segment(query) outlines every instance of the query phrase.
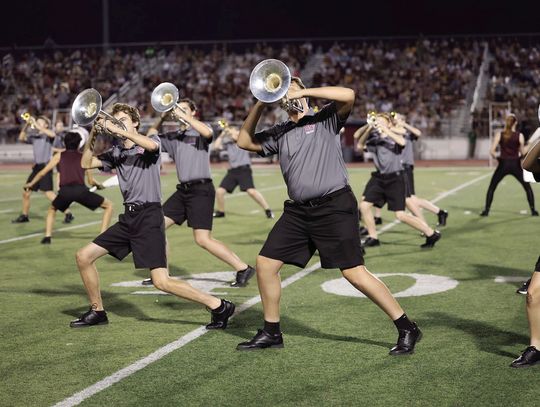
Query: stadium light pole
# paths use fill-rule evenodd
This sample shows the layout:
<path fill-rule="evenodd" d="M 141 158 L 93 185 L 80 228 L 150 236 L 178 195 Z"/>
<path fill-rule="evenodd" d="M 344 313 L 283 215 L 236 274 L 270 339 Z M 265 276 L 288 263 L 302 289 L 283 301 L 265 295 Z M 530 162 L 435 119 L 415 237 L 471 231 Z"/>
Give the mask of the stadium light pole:
<path fill-rule="evenodd" d="M 107 0 L 102 0 L 102 44 L 104 52 L 108 49 L 109 45 L 109 1 Z"/>

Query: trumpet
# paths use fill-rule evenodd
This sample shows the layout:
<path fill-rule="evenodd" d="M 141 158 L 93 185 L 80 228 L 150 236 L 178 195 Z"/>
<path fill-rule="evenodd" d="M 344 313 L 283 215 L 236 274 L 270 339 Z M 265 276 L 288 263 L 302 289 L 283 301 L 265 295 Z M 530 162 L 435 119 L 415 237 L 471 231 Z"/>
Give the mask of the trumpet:
<path fill-rule="evenodd" d="M 218 122 L 218 126 L 219 124 L 220 128 L 225 129 L 229 127 L 229 124 L 227 120 L 225 119 L 221 119 Z"/>
<path fill-rule="evenodd" d="M 265 103 L 272 103 L 280 101 L 280 107 L 287 111 L 292 111 L 303 112 L 304 110 L 299 100 L 292 100 L 288 99 L 287 95 L 291 82 L 291 74 L 289 68 L 281 61 L 274 59 L 268 59 L 260 62 L 251 72 L 249 84 L 250 90 L 255 98 Z"/>
<path fill-rule="evenodd" d="M 375 127 L 376 125 L 377 114 L 375 111 L 371 111 L 367 114 L 367 118 L 366 120 L 368 124 Z"/>
<path fill-rule="evenodd" d="M 177 88 L 174 84 L 167 82 L 163 82 L 154 89 L 151 95 L 151 103 L 153 108 L 160 113 L 169 112 L 177 120 L 186 127 L 189 127 L 189 123 L 185 120 L 177 116 L 174 112 L 175 107 L 179 108 L 184 113 L 188 113 L 178 104 L 179 92 Z"/>
<path fill-rule="evenodd" d="M 78 94 L 72 106 L 71 113 L 73 120 L 77 125 L 82 126 L 90 125 L 92 123 L 100 116 L 105 121 L 103 124 L 99 123 L 95 123 L 94 126 L 98 132 L 109 134 L 124 139 L 124 137 L 119 136 L 106 129 L 106 122 L 110 121 L 115 125 L 126 131 L 127 129 L 123 123 L 105 111 L 101 110 L 102 104 L 102 98 L 98 91 L 92 88 L 89 88 Z"/>
<path fill-rule="evenodd" d="M 31 116 L 29 112 L 25 112 L 20 115 L 20 117 L 28 124 L 29 124 L 32 129 L 35 129 L 35 118 L 32 116 Z"/>

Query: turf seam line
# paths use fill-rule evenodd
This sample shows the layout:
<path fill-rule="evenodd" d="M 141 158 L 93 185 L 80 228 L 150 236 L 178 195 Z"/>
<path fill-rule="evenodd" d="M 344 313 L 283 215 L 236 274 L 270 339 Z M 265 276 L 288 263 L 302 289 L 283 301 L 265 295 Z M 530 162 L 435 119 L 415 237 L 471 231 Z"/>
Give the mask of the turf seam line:
<path fill-rule="evenodd" d="M 177 340 L 170 343 L 162 347 L 145 357 L 120 370 L 54 405 L 53 407 L 70 407 L 75 406 L 94 395 L 106 389 L 137 372 L 141 370 L 152 363 L 161 359 L 170 353 L 184 346 L 208 332 L 204 325 L 188 333 Z M 282 289 L 308 275 L 321 267 L 321 262 L 316 262 L 315 264 L 298 272 L 286 279 L 282 283 Z M 442 193 L 430 202 L 435 203 L 491 175 L 491 172 L 460 185 L 452 189 Z M 260 294 L 246 301 L 237 308 L 235 313 L 235 317 L 240 313 L 261 302 Z M 399 224 L 397 220 L 386 225 L 379 230 L 381 234 Z"/>

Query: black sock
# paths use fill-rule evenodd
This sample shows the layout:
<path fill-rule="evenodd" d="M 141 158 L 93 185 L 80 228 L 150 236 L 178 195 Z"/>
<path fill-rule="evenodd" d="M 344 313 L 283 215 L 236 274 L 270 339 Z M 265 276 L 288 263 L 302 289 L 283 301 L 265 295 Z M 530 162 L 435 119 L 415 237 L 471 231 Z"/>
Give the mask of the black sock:
<path fill-rule="evenodd" d="M 213 313 L 220 313 L 224 311 L 225 307 L 225 303 L 222 301 L 224 300 L 220 300 L 221 302 L 219 307 L 215 309 L 212 310 Z"/>
<path fill-rule="evenodd" d="M 97 314 L 101 316 L 106 314 L 105 310 L 100 310 L 102 311 L 95 311 Z"/>
<path fill-rule="evenodd" d="M 281 333 L 280 328 L 280 323 L 278 322 L 267 322 L 265 319 L 264 324 L 264 331 L 271 335 L 277 335 Z"/>
<path fill-rule="evenodd" d="M 413 324 L 406 315 L 407 314 L 403 314 L 402 316 L 397 319 L 393 321 L 395 325 L 398 330 L 410 330 L 414 329 L 414 325 Z"/>

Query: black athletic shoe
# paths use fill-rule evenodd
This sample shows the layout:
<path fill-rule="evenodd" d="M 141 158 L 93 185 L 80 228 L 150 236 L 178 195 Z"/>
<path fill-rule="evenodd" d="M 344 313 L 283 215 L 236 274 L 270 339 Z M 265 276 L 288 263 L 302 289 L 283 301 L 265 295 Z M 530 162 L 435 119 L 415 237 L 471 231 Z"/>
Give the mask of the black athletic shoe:
<path fill-rule="evenodd" d="M 74 217 L 72 213 L 67 213 L 65 215 L 63 223 L 66 224 L 67 224 L 71 223 L 74 219 Z"/>
<path fill-rule="evenodd" d="M 106 312 L 99 313 L 91 308 L 87 312 L 80 316 L 79 319 L 70 322 L 70 327 L 75 328 L 87 327 L 94 325 L 101 325 L 108 324 L 108 320 Z"/>
<path fill-rule="evenodd" d="M 221 218 L 225 217 L 225 213 L 220 211 L 216 211 L 213 213 L 213 217 L 216 218 Z"/>
<path fill-rule="evenodd" d="M 20 214 L 17 218 L 12 220 L 12 223 L 24 223 L 29 222 L 29 218 L 28 215 Z"/>
<path fill-rule="evenodd" d="M 438 220 L 437 226 L 446 226 L 446 224 L 448 216 L 449 215 L 447 211 L 441 209 L 437 214 Z"/>
<path fill-rule="evenodd" d="M 263 330 L 258 330 L 257 334 L 249 341 L 238 344 L 236 348 L 238 350 L 255 350 L 269 348 L 282 348 L 284 347 L 282 334 L 272 335 Z"/>
<path fill-rule="evenodd" d="M 422 339 L 422 333 L 415 322 L 413 322 L 414 328 L 411 330 L 399 330 L 398 333 L 399 334 L 397 344 L 390 350 L 389 354 L 394 356 L 401 355 L 410 354 L 414 353 L 415 344 Z"/>
<path fill-rule="evenodd" d="M 229 319 L 233 314 L 235 310 L 235 306 L 232 302 L 222 299 L 222 304 L 224 304 L 224 309 L 220 312 L 218 312 L 211 310 L 211 322 L 206 325 L 206 329 L 226 329 L 227 325 Z"/>
<path fill-rule="evenodd" d="M 140 283 L 144 286 L 148 286 L 153 285 L 153 283 L 152 278 L 149 278 L 145 279 Z"/>
<path fill-rule="evenodd" d="M 533 346 L 529 346 L 522 354 L 519 358 L 515 359 L 510 365 L 510 367 L 519 368 L 530 367 L 540 363 L 540 352 L 537 348 Z"/>
<path fill-rule="evenodd" d="M 359 233 L 361 237 L 366 236 L 369 234 L 368 230 L 366 230 L 368 229 L 367 228 L 363 227 L 363 226 L 359 228 Z"/>
<path fill-rule="evenodd" d="M 533 209 L 531 211 L 531 216 L 539 216 L 539 212 L 537 210 Z"/>
<path fill-rule="evenodd" d="M 531 281 L 531 279 L 528 280 L 522 284 L 522 286 L 516 290 L 516 293 L 524 295 L 527 295 L 529 285 Z"/>
<path fill-rule="evenodd" d="M 375 223 L 377 225 L 381 225 L 383 222 L 381 217 L 374 217 Z"/>
<path fill-rule="evenodd" d="M 484 209 L 480 214 L 480 216 L 485 217 L 487 217 L 489 214 L 489 210 Z"/>
<path fill-rule="evenodd" d="M 371 247 L 380 246 L 380 242 L 379 239 L 371 238 L 373 237 L 368 237 L 363 243 L 362 247 Z"/>
<path fill-rule="evenodd" d="M 439 231 L 435 230 L 433 234 L 430 236 L 426 237 L 426 242 L 419 247 L 424 248 L 433 248 L 436 242 L 441 239 L 441 234 Z"/>
<path fill-rule="evenodd" d="M 40 243 L 43 244 L 51 244 L 51 237 L 44 237 L 41 241 Z"/>
<path fill-rule="evenodd" d="M 274 218 L 274 215 L 271 209 L 266 209 L 265 212 L 267 218 L 272 219 Z"/>
<path fill-rule="evenodd" d="M 236 274 L 236 278 L 235 281 L 230 284 L 233 287 L 245 287 L 247 284 L 249 279 L 255 274 L 255 270 L 252 266 L 248 266 L 248 268 L 242 271 L 238 271 Z"/>

